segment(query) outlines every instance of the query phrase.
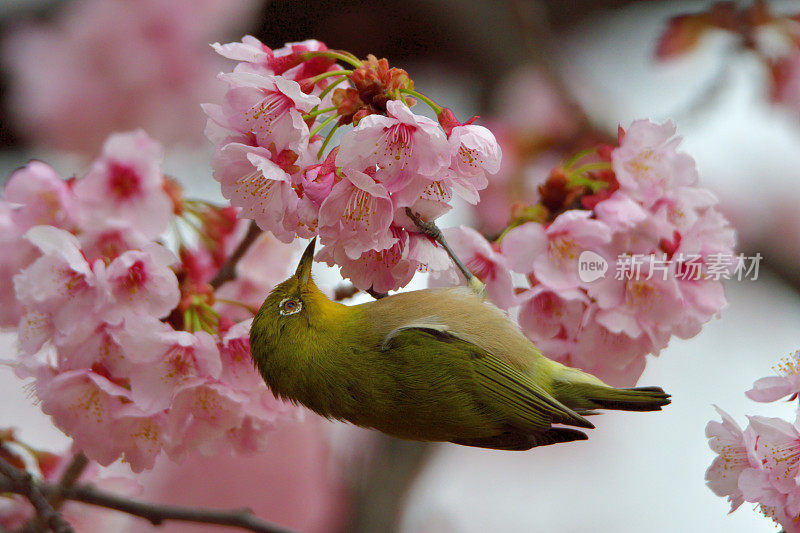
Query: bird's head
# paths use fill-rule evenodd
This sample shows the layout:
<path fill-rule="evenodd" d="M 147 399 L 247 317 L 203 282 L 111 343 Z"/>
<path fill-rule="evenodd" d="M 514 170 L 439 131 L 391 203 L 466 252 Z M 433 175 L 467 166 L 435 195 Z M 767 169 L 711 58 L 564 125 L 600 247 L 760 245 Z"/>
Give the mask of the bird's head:
<path fill-rule="evenodd" d="M 341 305 L 330 301 L 316 286 L 312 278 L 311 273 L 316 239 L 312 239 L 303 254 L 294 274 L 288 279 L 276 286 L 263 303 L 252 324 L 250 336 L 252 353 L 255 361 L 269 357 L 276 353 L 286 351 L 293 353 L 302 349 L 313 329 L 319 330 L 320 324 L 330 317 L 331 311 Z"/>

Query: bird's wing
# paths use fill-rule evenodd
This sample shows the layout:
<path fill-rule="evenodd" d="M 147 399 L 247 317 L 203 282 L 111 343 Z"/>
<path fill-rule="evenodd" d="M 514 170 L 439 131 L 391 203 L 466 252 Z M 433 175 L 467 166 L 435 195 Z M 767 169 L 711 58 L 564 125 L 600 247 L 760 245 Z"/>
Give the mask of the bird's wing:
<path fill-rule="evenodd" d="M 415 342 L 414 335 L 425 334 L 430 338 L 430 342 L 442 342 L 441 350 L 431 350 L 431 356 L 442 353 L 455 354 L 469 361 L 473 372 L 475 389 L 479 395 L 481 402 L 491 409 L 504 415 L 508 424 L 529 431 L 542 431 L 550 429 L 551 423 L 559 423 L 588 428 L 594 427 L 590 422 L 555 399 L 529 377 L 484 349 L 449 332 L 433 319 L 430 324 L 418 320 L 405 326 L 396 328 L 385 337 L 382 346 L 383 351 L 391 350 L 392 346 L 402 346 L 408 342 Z"/>

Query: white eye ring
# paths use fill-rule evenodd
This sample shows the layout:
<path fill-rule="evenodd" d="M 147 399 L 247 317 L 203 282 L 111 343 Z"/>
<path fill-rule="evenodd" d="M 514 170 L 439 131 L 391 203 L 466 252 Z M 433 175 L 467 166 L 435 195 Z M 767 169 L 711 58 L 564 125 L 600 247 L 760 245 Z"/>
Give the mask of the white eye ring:
<path fill-rule="evenodd" d="M 302 303 L 298 300 L 291 298 L 284 298 L 279 304 L 279 309 L 280 315 L 285 316 L 295 314 L 302 310 Z M 286 306 L 287 302 L 293 305 L 291 306 Z"/>

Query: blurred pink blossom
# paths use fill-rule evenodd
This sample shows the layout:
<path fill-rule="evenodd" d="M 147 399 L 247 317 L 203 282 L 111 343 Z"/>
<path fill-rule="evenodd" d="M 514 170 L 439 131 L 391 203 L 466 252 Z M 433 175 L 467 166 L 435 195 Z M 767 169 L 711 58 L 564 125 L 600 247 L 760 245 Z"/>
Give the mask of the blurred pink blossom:
<path fill-rule="evenodd" d="M 160 168 L 163 152 L 161 146 L 140 130 L 130 133 L 114 134 L 104 143 L 102 155 L 94 163 L 84 178 L 76 182 L 74 186 L 76 196 L 82 205 L 84 216 L 89 217 L 84 226 L 95 225 L 97 219 L 121 219 L 135 228 L 148 238 L 154 238 L 166 230 L 173 208 L 171 200 L 164 190 L 164 178 Z"/>
<path fill-rule="evenodd" d="M 241 278 L 219 291 L 226 304 L 213 308 L 215 295 L 209 281 L 244 236 L 244 226 L 236 223 L 235 210 L 183 198 L 179 189 L 164 180 L 160 164 L 161 147 L 140 131 L 112 136 L 86 176 L 63 181 L 45 164 L 36 162 L 18 171 L 6 187 L 7 196 L 0 201 L 0 225 L 7 230 L 0 243 L 9 253 L 0 270 L 13 287 L 2 306 L 11 310 L 4 319 L 18 321 L 19 342 L 15 370 L 20 377 L 29 377 L 43 411 L 91 458 L 104 466 L 121 459 L 137 472 L 153 467 L 156 457 L 163 453 L 179 459 L 194 450 L 212 453 L 222 446 L 250 453 L 264 447 L 267 434 L 281 418 L 291 417 L 296 409 L 274 399 L 249 361 L 249 307 L 255 306 L 283 276 L 292 254 L 275 254 L 276 246 L 255 245 L 238 266 Z M 198 233 L 197 243 L 178 237 L 179 258 L 162 244 L 160 233 L 181 217 Z M 274 270 L 271 274 L 263 269 L 265 257 Z"/>
<path fill-rule="evenodd" d="M 221 96 L 221 90 L 213 80 L 222 63 L 209 48 L 207 43 L 236 28 L 240 29 L 261 3 L 256 0 L 229 2 L 215 0 L 162 2 L 155 0 L 132 2 L 124 0 L 87 0 L 62 4 L 51 22 L 21 24 L 3 36 L 2 57 L 11 75 L 11 109 L 18 130 L 28 139 L 62 149 L 92 153 L 96 151 L 105 137 L 113 132 L 143 127 L 163 143 L 197 143 L 201 140 L 203 119 L 199 103 Z"/>

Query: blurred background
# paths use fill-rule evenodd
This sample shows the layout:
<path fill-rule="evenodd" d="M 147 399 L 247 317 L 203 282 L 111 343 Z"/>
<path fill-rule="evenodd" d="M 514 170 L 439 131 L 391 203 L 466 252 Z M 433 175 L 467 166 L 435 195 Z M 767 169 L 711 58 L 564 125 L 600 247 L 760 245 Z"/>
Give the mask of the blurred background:
<path fill-rule="evenodd" d="M 504 151 L 504 167 L 484 195 L 478 211 L 458 206 L 439 225 L 472 224 L 490 235 L 501 227 L 512 199 L 529 198 L 550 168 L 588 140 L 612 139 L 634 119 L 675 120 L 685 150 L 697 160 L 702 184 L 715 192 L 737 230 L 740 252 L 763 255 L 757 280 L 731 281 L 726 288 L 730 305 L 693 340 L 675 340 L 656 358 L 650 358 L 640 385 L 659 385 L 673 395 L 673 404 L 661 413 L 606 413 L 589 440 L 517 453 L 401 442 L 347 426 L 325 422 L 310 414 L 275 431 L 271 449 L 255 458 L 194 457 L 179 466 L 164 459 L 144 479 L 146 498 L 190 505 L 248 506 L 265 518 L 302 531 L 398 531 L 417 532 L 538 531 L 571 532 L 775 531 L 775 525 L 746 503 L 735 514 L 705 486 L 704 474 L 713 457 L 703 431 L 717 404 L 743 424 L 747 413 L 793 418 L 792 405 L 751 403 L 742 393 L 800 344 L 800 65 L 793 81 L 777 77 L 774 67 L 731 32 L 706 31 L 692 53 L 657 61 L 658 40 L 672 15 L 709 9 L 710 2 L 646 2 L 605 0 L 472 2 L 457 0 L 358 1 L 158 0 L 6 0 L 0 6 L 0 181 L 32 158 L 45 160 L 66 176 L 83 173 L 109 133 L 141 127 L 167 147 L 166 170 L 184 184 L 189 195 L 222 201 L 210 168 L 212 148 L 202 135 L 205 119 L 198 104 L 220 99 L 224 87 L 214 76 L 232 65 L 215 55 L 207 43 L 236 41 L 248 32 L 272 48 L 311 37 L 364 58 L 369 52 L 407 70 L 421 91 L 454 110 L 461 121 L 475 115 L 498 136 Z M 0 366 L 0 427 L 19 427 L 23 439 L 49 449 L 66 449 L 70 440 L 49 424 L 9 369 Z M 133 532 L 157 530 L 137 519 L 117 518 L 117 529 Z M 769 2 L 776 12 L 800 12 L 800 2 Z M 333 287 L 340 279 L 335 270 L 319 268 L 321 280 Z M 209 528 L 168 524 L 161 531 L 203 531 Z M 13 336 L 2 336 L 3 357 L 13 355 Z M 764 34 L 764 46 L 781 47 Z M 412 286 L 426 286 L 423 275 Z"/>

